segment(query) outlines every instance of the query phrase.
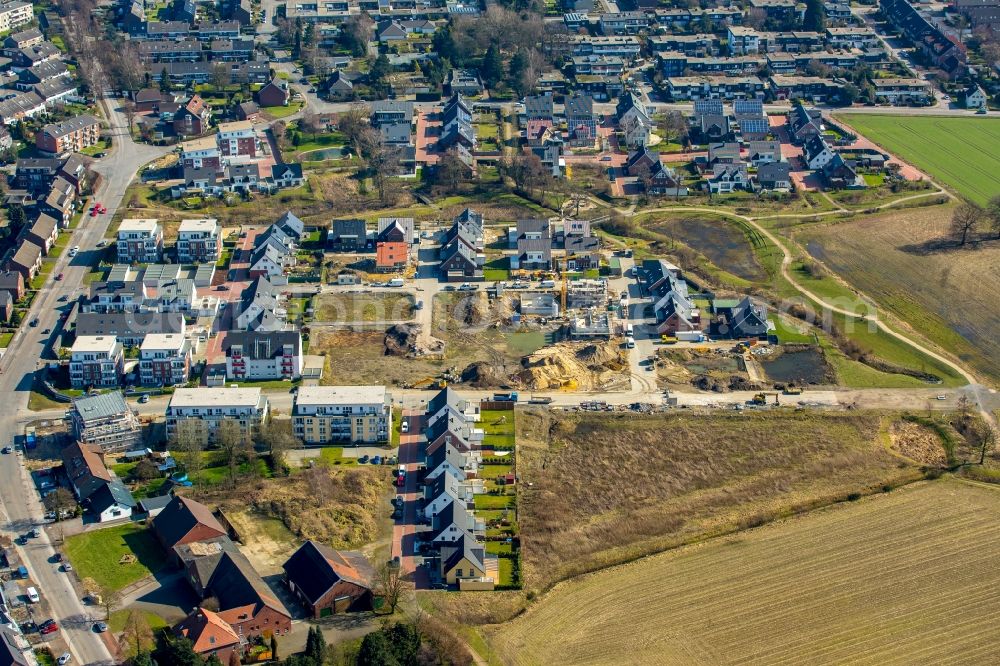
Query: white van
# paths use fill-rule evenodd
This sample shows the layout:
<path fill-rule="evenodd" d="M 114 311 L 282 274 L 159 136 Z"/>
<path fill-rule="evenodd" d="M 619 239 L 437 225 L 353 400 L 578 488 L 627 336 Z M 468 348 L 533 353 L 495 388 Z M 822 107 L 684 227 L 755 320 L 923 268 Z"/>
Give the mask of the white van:
<path fill-rule="evenodd" d="M 634 333 L 634 328 L 632 324 L 627 324 L 625 328 L 625 332 L 626 336 L 632 337 Z"/>
<path fill-rule="evenodd" d="M 29 602 L 34 603 L 39 603 L 40 599 L 38 592 L 35 587 L 27 587 L 26 594 Z"/>
<path fill-rule="evenodd" d="M 389 287 L 404 287 L 405 281 L 401 278 L 394 278 L 387 283 Z"/>
<path fill-rule="evenodd" d="M 630 336 L 628 336 L 626 342 L 626 347 L 629 349 L 633 349 L 636 345 L 634 337 Z"/>
<path fill-rule="evenodd" d="M 543 280 L 539 286 L 543 289 L 552 289 L 556 287 L 555 281 L 551 280 Z"/>

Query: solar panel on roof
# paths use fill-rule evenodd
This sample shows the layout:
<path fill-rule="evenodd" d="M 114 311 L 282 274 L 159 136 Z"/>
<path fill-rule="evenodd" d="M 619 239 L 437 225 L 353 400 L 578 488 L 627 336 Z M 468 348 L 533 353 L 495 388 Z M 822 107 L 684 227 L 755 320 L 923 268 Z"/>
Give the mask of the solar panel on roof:
<path fill-rule="evenodd" d="M 699 115 L 703 114 L 708 115 L 723 115 L 723 104 L 722 100 L 714 99 L 707 99 L 705 100 L 695 100 L 694 105 L 694 111 L 695 115 Z"/>
<path fill-rule="evenodd" d="M 739 120 L 740 131 L 745 134 L 767 134 L 769 130 L 769 125 L 766 118 L 743 118 Z"/>
<path fill-rule="evenodd" d="M 762 116 L 764 115 L 763 104 L 761 100 L 755 99 L 745 99 L 743 100 L 735 100 L 733 104 L 734 114 L 737 115 L 745 115 Z"/>

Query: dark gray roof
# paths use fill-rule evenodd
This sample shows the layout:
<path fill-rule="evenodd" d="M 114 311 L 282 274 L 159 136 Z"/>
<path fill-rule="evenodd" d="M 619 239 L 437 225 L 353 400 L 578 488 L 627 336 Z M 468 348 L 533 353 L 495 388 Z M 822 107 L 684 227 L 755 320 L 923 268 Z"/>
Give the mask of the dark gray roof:
<path fill-rule="evenodd" d="M 84 421 L 111 418 L 128 412 L 128 407 L 123 396 L 120 391 L 111 391 L 106 393 L 76 397 L 73 401 L 73 408 Z"/>
<path fill-rule="evenodd" d="M 226 334 L 222 350 L 228 352 L 234 346 L 240 346 L 244 355 L 252 359 L 268 359 L 280 355 L 283 345 L 293 345 L 295 353 L 299 353 L 301 346 L 301 337 L 299 331 L 233 331 Z"/>
<path fill-rule="evenodd" d="M 343 580 L 363 588 L 372 589 L 375 571 L 361 553 L 335 550 L 327 546 L 310 540 L 305 542 L 283 565 L 287 578 L 305 595 L 309 602 L 314 604 L 338 582 Z"/>
<path fill-rule="evenodd" d="M 76 336 L 89 335 L 114 335 L 119 338 L 126 337 L 137 337 L 152 333 L 182 333 L 184 328 L 184 317 L 182 313 L 158 313 L 154 312 L 138 313 L 129 313 L 81 313 L 77 316 L 76 329 Z"/>
<path fill-rule="evenodd" d="M 135 500 L 130 492 L 119 479 L 115 478 L 110 482 L 104 484 L 89 496 L 87 502 L 89 509 L 94 512 L 100 513 L 116 504 L 129 507 L 134 509 L 137 505 Z"/>

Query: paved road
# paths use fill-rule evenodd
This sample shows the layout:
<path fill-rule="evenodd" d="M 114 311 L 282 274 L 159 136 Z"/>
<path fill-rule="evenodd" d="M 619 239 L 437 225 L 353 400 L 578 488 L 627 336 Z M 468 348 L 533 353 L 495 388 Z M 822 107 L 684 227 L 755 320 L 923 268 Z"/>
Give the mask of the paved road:
<path fill-rule="evenodd" d="M 81 290 L 84 276 L 89 272 L 92 255 L 120 204 L 127 188 L 139 167 L 165 153 L 167 149 L 135 144 L 126 131 L 126 122 L 115 100 L 104 100 L 101 104 L 111 126 L 113 146 L 108 156 L 97 163 L 93 169 L 103 176 L 94 199 L 107 206 L 108 213 L 94 218 L 86 214 L 73 234 L 71 244 L 82 247 L 81 253 L 71 260 L 66 253 L 57 262 L 51 274 L 64 273 L 64 280 L 58 282 L 51 279 L 38 294 L 28 319 L 38 317 L 38 327 L 21 326 L 0 362 L 0 389 L 5 399 L 0 402 L 0 440 L 8 445 L 19 432 L 19 420 L 28 417 L 27 404 L 33 376 L 40 359 L 54 358 L 48 344 L 53 334 L 45 335 L 40 332 L 50 327 L 56 332 L 63 297 L 71 299 Z M 77 662 L 87 664 L 113 664 L 111 655 L 101 637 L 90 630 L 88 615 L 91 611 L 77 597 L 66 575 L 59 572 L 47 561 L 55 552 L 46 536 L 21 549 L 25 560 L 41 590 L 51 604 L 54 616 L 65 628 L 64 635 Z M 41 521 L 43 510 L 34 489 L 26 486 L 25 474 L 18 455 L 0 456 L 0 510 L 3 514 L 2 531 L 18 534 L 27 526 Z"/>

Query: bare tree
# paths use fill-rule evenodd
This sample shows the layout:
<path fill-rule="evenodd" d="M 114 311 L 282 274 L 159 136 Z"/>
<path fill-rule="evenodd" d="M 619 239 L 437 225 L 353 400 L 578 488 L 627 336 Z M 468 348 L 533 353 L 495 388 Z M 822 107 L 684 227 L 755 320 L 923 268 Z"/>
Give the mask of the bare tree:
<path fill-rule="evenodd" d="M 121 593 L 117 590 L 112 589 L 105 587 L 101 587 L 99 593 L 101 604 L 105 612 L 106 621 L 110 621 L 112 615 L 119 606 L 121 602 Z"/>
<path fill-rule="evenodd" d="M 300 129 L 309 134 L 311 140 L 315 140 L 316 136 L 320 133 L 325 126 L 325 124 L 320 116 L 312 111 L 304 113 L 299 122 Z"/>
<path fill-rule="evenodd" d="M 253 447 L 249 445 L 249 440 L 244 429 L 237 421 L 225 419 L 218 424 L 216 436 L 217 443 L 223 452 L 229 473 L 230 482 L 234 484 L 237 479 L 240 464 L 252 456 Z"/>
<path fill-rule="evenodd" d="M 1000 195 L 996 195 L 989 200 L 985 210 L 985 214 L 992 232 L 996 234 L 997 238 L 1000 238 Z"/>
<path fill-rule="evenodd" d="M 951 235 L 964 247 L 967 243 L 969 234 L 975 231 L 984 216 L 983 209 L 974 204 L 966 202 L 958 206 L 954 211 L 950 227 Z"/>
<path fill-rule="evenodd" d="M 177 422 L 172 445 L 175 454 L 189 475 L 197 474 L 203 467 L 202 453 L 205 447 L 206 439 L 206 429 L 203 421 L 195 419 L 182 419 Z"/>
<path fill-rule="evenodd" d="M 979 449 L 980 454 L 979 461 L 980 465 L 984 464 L 986 455 L 995 449 L 997 441 L 997 430 L 985 421 L 980 420 L 975 424 L 970 433 L 971 443 L 974 447 Z"/>
<path fill-rule="evenodd" d="M 659 119 L 658 128 L 664 140 L 670 143 L 683 143 L 688 135 L 688 125 L 687 120 L 681 112 L 677 111 L 668 111 Z"/>
<path fill-rule="evenodd" d="M 211 76 L 212 84 L 216 91 L 223 91 L 231 82 L 231 73 L 228 64 L 224 62 L 217 62 L 212 65 L 211 72 Z"/>
<path fill-rule="evenodd" d="M 130 609 L 128 613 L 124 627 L 123 636 L 132 656 L 138 655 L 140 652 L 151 649 L 153 645 L 153 632 L 143 613 L 136 609 Z"/>
<path fill-rule="evenodd" d="M 390 613 L 394 613 L 399 603 L 403 586 L 403 582 L 400 567 L 392 562 L 386 562 L 381 565 L 376 572 L 375 583 L 376 593 L 382 596 L 389 606 Z"/>
<path fill-rule="evenodd" d="M 285 458 L 287 451 L 299 447 L 299 441 L 293 432 L 291 420 L 285 419 L 281 420 L 273 419 L 261 429 L 259 438 L 262 445 L 267 448 L 271 459 L 272 468 L 276 473 L 285 467 Z"/>

